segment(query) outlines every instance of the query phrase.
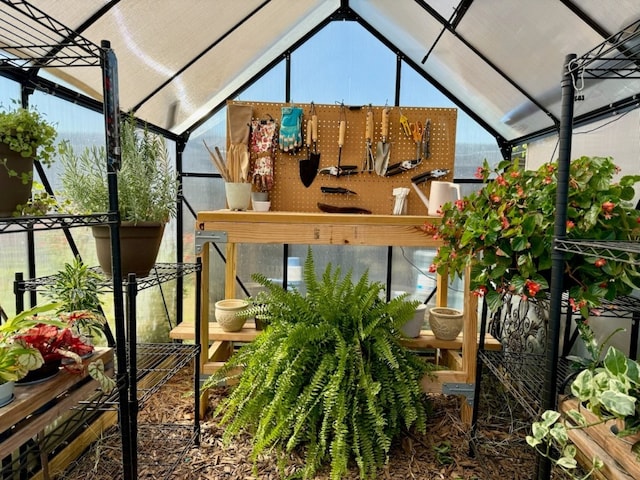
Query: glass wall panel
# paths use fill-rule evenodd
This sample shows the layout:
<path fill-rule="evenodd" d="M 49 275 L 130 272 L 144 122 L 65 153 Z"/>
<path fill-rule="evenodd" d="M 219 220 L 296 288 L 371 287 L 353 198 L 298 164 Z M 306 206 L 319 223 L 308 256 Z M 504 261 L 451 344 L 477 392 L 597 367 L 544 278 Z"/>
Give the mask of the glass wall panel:
<path fill-rule="evenodd" d="M 347 105 L 375 105 L 394 104 L 395 86 L 396 55 L 356 22 L 332 22 L 291 54 L 291 98 L 293 102 L 330 104 L 343 102 Z"/>
<path fill-rule="evenodd" d="M 454 176 L 457 180 L 464 179 L 473 179 L 477 168 L 482 165 L 483 159 L 487 159 L 492 166 L 501 161 L 502 156 L 497 144 L 496 139 L 462 110 L 458 108 L 456 131 L 456 148 Z M 400 97 L 402 105 L 422 107 L 433 107 L 456 108 L 456 105 L 409 66 L 403 62 L 402 67 Z"/>

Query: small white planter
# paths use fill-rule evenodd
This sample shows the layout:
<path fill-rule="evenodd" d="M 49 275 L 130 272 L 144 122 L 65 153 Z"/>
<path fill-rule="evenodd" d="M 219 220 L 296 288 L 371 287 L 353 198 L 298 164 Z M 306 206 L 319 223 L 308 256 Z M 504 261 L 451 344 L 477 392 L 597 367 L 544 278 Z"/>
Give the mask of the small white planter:
<path fill-rule="evenodd" d="M 227 203 L 229 210 L 238 210 L 243 211 L 248 209 L 251 201 L 251 183 L 239 183 L 227 182 L 225 185 L 225 190 Z"/>
<path fill-rule="evenodd" d="M 427 309 L 427 304 L 420 304 L 416 309 L 414 316 L 403 325 L 400 329 L 401 333 L 404 337 L 413 338 L 420 336 L 420 332 L 423 326 Z"/>

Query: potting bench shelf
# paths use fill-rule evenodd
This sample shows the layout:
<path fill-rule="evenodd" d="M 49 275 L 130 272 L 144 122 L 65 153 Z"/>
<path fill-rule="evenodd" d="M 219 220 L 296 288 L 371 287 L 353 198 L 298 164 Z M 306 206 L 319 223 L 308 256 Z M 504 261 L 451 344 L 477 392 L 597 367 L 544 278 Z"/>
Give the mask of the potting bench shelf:
<path fill-rule="evenodd" d="M 463 343 L 463 336 L 461 333 L 455 340 L 449 341 L 437 339 L 431 330 L 421 330 L 420 336 L 413 338 L 404 338 L 401 340 L 402 344 L 411 349 L 442 349 L 461 350 Z M 261 330 L 256 330 L 254 322 L 247 322 L 243 328 L 236 332 L 227 332 L 221 329 L 217 322 L 209 322 L 209 341 L 251 342 L 261 333 Z M 184 322 L 170 331 L 170 338 L 184 340 L 194 340 L 194 327 L 192 323 Z M 501 344 L 489 334 L 485 334 L 485 349 L 496 350 L 501 349 Z"/>
<path fill-rule="evenodd" d="M 201 310 L 199 332 L 202 345 L 201 365 L 202 375 L 209 375 L 225 361 L 232 352 L 232 341 L 243 341 L 215 330 L 209 320 L 210 298 L 210 267 L 208 243 L 226 243 L 225 298 L 236 298 L 236 273 L 238 257 L 237 243 L 264 244 L 297 244 L 318 245 L 408 247 L 437 248 L 441 243 L 422 231 L 424 223 L 439 223 L 440 217 L 393 215 L 371 215 L 284 212 L 277 211 L 265 212 L 220 210 L 199 212 L 196 221 L 195 242 L 196 254 L 202 258 Z M 468 280 L 465 280 L 464 324 L 462 338 L 448 344 L 441 344 L 427 338 L 415 341 L 417 347 L 443 349 L 443 357 L 451 369 L 437 371 L 435 380 L 425 376 L 422 387 L 426 391 L 446 391 L 462 393 L 473 392 L 478 344 L 477 329 L 477 299 L 469 293 Z M 445 306 L 447 301 L 447 277 L 437 276 L 436 306 Z M 463 407 L 462 417 L 467 421 L 471 420 L 470 395 Z M 236 335 L 246 335 L 247 342 L 258 333 L 246 327 Z M 202 399 L 200 413 L 206 411 L 206 394 Z M 174 330 L 173 335 L 179 335 L 179 330 Z"/>

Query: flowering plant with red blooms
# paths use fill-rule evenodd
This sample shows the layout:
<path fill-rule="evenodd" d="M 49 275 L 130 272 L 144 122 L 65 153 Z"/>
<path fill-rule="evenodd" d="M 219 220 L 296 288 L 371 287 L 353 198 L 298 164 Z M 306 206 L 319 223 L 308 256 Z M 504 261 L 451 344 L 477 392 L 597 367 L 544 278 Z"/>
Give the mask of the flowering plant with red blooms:
<path fill-rule="evenodd" d="M 482 189 L 460 200 L 444 205 L 442 223 L 436 227 L 425 225 L 424 231 L 444 241 L 434 259 L 433 270 L 443 273 L 447 270 L 461 277 L 467 266 L 471 266 L 471 288 L 476 295 L 484 296 L 489 307 L 494 309 L 500 305 L 505 294 L 519 295 L 524 299 L 548 296 L 549 286 L 557 184 L 557 163 L 548 163 L 534 171 L 521 169 L 508 161 L 502 162 L 492 171 L 486 160 L 476 175 L 486 183 Z M 567 235 L 569 239 L 579 239 L 636 241 L 640 239 L 640 214 L 630 202 L 634 196 L 634 184 L 640 181 L 640 176 L 625 176 L 615 183 L 613 179 L 619 170 L 610 157 L 582 157 L 571 162 L 568 198 Z M 635 288 L 640 288 L 640 274 L 636 266 L 595 256 L 567 253 L 565 257 L 564 288 L 569 291 L 570 305 L 585 318 L 605 299 L 612 300 L 617 296 L 629 294 Z"/>
<path fill-rule="evenodd" d="M 62 327 L 51 324 L 44 324 L 40 323 L 32 327 L 20 334 L 15 336 L 14 339 L 30 347 L 35 348 L 40 351 L 45 362 L 60 360 L 67 357 L 74 362 L 64 367 L 74 370 L 78 368 L 82 368 L 82 356 L 92 353 L 95 348 L 91 345 L 85 344 L 80 338 L 74 335 L 70 327 Z"/>

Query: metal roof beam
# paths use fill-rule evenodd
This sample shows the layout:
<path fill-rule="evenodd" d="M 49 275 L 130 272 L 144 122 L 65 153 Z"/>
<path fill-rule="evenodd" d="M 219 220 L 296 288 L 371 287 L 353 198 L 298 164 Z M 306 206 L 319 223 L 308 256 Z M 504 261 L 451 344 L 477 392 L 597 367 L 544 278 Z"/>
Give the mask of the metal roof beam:
<path fill-rule="evenodd" d="M 437 44 L 445 30 L 450 32 L 453 35 L 476 55 L 479 59 L 485 63 L 534 105 L 548 116 L 555 124 L 559 124 L 559 119 L 554 116 L 548 109 L 541 104 L 501 69 L 490 60 L 479 50 L 457 32 L 455 27 L 434 10 L 430 5 L 423 0 L 414 0 L 419 5 L 439 22 L 443 25 L 443 29 L 438 36 L 436 40 L 422 60 L 422 64 L 426 63 L 429 56 Z M 466 10 L 471 5 L 471 1 L 465 3 Z M 462 18 L 461 15 L 456 23 L 456 27 Z"/>

